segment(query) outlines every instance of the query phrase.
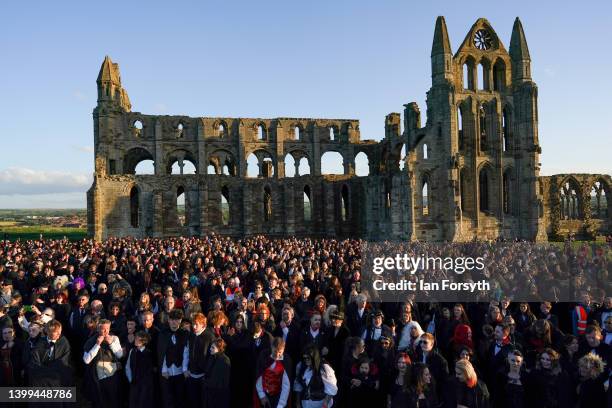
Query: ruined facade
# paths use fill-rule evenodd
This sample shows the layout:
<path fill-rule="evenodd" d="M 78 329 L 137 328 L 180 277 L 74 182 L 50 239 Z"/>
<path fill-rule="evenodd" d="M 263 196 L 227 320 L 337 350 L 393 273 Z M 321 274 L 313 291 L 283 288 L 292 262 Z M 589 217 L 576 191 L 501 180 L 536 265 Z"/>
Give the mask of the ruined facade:
<path fill-rule="evenodd" d="M 431 55 L 432 85 L 427 94 L 427 120 L 423 125 L 417 103 L 404 104 L 403 127 L 400 113 L 391 113 L 385 117 L 385 135 L 381 141 L 361 140 L 358 120 L 349 119 L 277 118 L 220 118 L 147 115 L 132 111 L 127 93 L 122 86 L 118 66 L 106 56 L 97 79 L 98 101 L 94 112 L 95 172 L 93 185 L 88 192 L 88 232 L 94 237 L 204 235 L 212 232 L 237 236 L 253 234 L 346 237 L 465 241 L 470 239 L 517 238 L 541 241 L 573 234 L 591 238 L 612 233 L 612 207 L 610 200 L 611 175 L 572 175 L 539 176 L 541 150 L 538 137 L 537 88 L 531 77 L 531 60 L 521 22 L 516 19 L 508 52 L 486 19 L 478 19 L 453 55 L 444 18 L 437 18 Z M 338 152 L 344 175 L 322 175 L 322 156 L 328 152 Z M 355 175 L 355 157 L 365 154 L 370 172 L 365 176 Z M 154 174 L 136 174 L 143 161 L 153 162 Z M 257 165 L 255 174 L 247 174 L 247 160 L 250 156 Z M 177 197 L 184 197 L 184 206 L 177 203 Z"/>

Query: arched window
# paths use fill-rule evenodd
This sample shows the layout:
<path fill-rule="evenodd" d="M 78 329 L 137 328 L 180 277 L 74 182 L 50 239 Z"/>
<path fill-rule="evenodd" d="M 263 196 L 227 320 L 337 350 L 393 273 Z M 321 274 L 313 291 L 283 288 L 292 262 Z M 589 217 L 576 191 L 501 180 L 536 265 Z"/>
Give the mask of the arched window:
<path fill-rule="evenodd" d="M 502 135 L 503 151 L 506 152 L 510 150 L 511 149 L 510 140 L 509 128 L 508 117 L 508 113 L 506 109 L 504 109 L 502 115 Z"/>
<path fill-rule="evenodd" d="M 355 157 L 355 174 L 358 176 L 368 176 L 369 174 L 369 159 L 366 153 L 364 152 L 359 152 Z"/>
<path fill-rule="evenodd" d="M 265 140 L 266 138 L 266 132 L 263 126 L 261 124 L 257 126 L 257 139 L 260 140 Z"/>
<path fill-rule="evenodd" d="M 151 175 L 155 173 L 154 162 L 153 160 L 143 160 L 137 164 L 134 170 L 134 174 L 139 175 Z"/>
<path fill-rule="evenodd" d="M 227 129 L 226 125 L 222 122 L 218 124 L 217 133 L 218 137 L 222 138 L 227 136 Z"/>
<path fill-rule="evenodd" d="M 400 157 L 398 166 L 400 170 L 400 171 L 404 169 L 405 165 L 406 153 L 406 144 L 402 144 L 402 146 L 400 152 Z"/>
<path fill-rule="evenodd" d="M 464 89 L 469 90 L 475 90 L 474 77 L 474 59 L 468 58 L 463 65 L 463 85 Z"/>
<path fill-rule="evenodd" d="M 489 179 L 487 169 L 483 168 L 479 174 L 479 206 L 481 212 L 487 212 L 490 210 L 489 201 Z"/>
<path fill-rule="evenodd" d="M 335 139 L 335 130 L 333 126 L 331 127 L 329 127 L 329 139 L 330 141 L 334 141 Z"/>
<path fill-rule="evenodd" d="M 178 226 L 185 226 L 186 216 L 186 197 L 184 187 L 180 186 L 177 190 L 176 207 Z"/>
<path fill-rule="evenodd" d="M 296 172 L 296 166 L 295 159 L 291 153 L 287 153 L 284 160 L 285 170 L 285 177 L 293 177 L 297 175 Z"/>
<path fill-rule="evenodd" d="M 210 175 L 215 175 L 216 173 L 216 169 L 214 165 L 213 164 L 209 164 L 207 167 L 207 174 Z"/>
<path fill-rule="evenodd" d="M 461 152 L 464 148 L 464 141 L 463 120 L 463 116 L 462 112 L 461 107 L 457 107 L 457 115 L 458 121 L 457 119 L 458 135 L 458 148 Z"/>
<path fill-rule="evenodd" d="M 311 193 L 310 187 L 307 184 L 304 188 L 303 197 L 303 216 L 304 222 L 307 222 L 311 221 L 312 217 Z"/>
<path fill-rule="evenodd" d="M 182 138 L 184 135 L 184 125 L 181 123 L 180 122 L 177 126 L 177 138 Z"/>
<path fill-rule="evenodd" d="M 324 153 L 321 157 L 321 174 L 344 174 L 344 159 L 341 153 L 333 151 L 329 151 Z"/>
<path fill-rule="evenodd" d="M 422 191 L 422 215 L 427 217 L 430 213 L 429 208 L 429 197 L 430 199 L 429 183 L 428 176 L 424 176 L 423 179 L 421 193 Z"/>
<path fill-rule="evenodd" d="M 297 140 L 301 140 L 301 130 L 299 126 L 295 126 L 294 131 L 294 139 Z"/>
<path fill-rule="evenodd" d="M 477 78 L 478 82 L 478 90 L 485 90 L 486 80 L 485 75 L 486 71 L 484 66 L 481 62 L 478 66 Z"/>
<path fill-rule="evenodd" d="M 341 220 L 346 222 L 349 216 L 349 193 L 347 185 L 343 185 L 341 191 Z"/>
<path fill-rule="evenodd" d="M 222 224 L 227 227 L 230 223 L 231 218 L 230 215 L 230 197 L 229 190 L 227 186 L 223 186 L 221 190 L 221 214 Z"/>
<path fill-rule="evenodd" d="M 601 181 L 597 181 L 593 186 L 590 193 L 591 211 L 592 218 L 599 219 L 608 219 L 608 204 L 607 200 L 606 191 L 604 187 L 604 183 Z"/>
<path fill-rule="evenodd" d="M 579 188 L 573 180 L 569 180 L 561 188 L 560 192 L 561 218 L 567 220 L 576 219 L 580 219 L 580 205 L 577 191 L 579 191 Z"/>
<path fill-rule="evenodd" d="M 140 137 L 142 134 L 143 125 L 141 121 L 140 120 L 136 120 L 133 124 L 134 134 L 138 137 Z"/>
<path fill-rule="evenodd" d="M 266 186 L 264 189 L 263 201 L 264 219 L 266 221 L 271 221 L 272 219 L 272 212 L 273 208 L 272 201 L 272 197 L 270 187 Z"/>
<path fill-rule="evenodd" d="M 299 162 L 298 168 L 299 174 L 300 176 L 305 175 L 309 175 L 310 173 L 310 165 L 307 157 L 302 157 Z"/>
<path fill-rule="evenodd" d="M 503 210 L 504 214 L 511 214 L 511 191 L 512 193 L 511 184 L 511 179 L 510 170 L 506 170 L 503 174 Z"/>
<path fill-rule="evenodd" d="M 493 69 L 493 83 L 495 91 L 501 91 L 505 90 L 506 78 L 506 69 L 504 61 L 500 57 L 496 62 Z"/>
<path fill-rule="evenodd" d="M 130 192 L 130 223 L 133 228 L 139 227 L 139 192 L 136 186 L 133 186 Z"/>
<path fill-rule="evenodd" d="M 428 159 L 429 154 L 428 150 L 428 146 L 429 145 L 425 144 L 423 146 L 423 159 L 426 160 Z"/>
<path fill-rule="evenodd" d="M 479 114 L 480 136 L 480 149 L 483 153 L 484 152 L 488 150 L 488 145 L 486 125 L 486 113 L 484 107 L 481 105 L 479 109 Z"/>
<path fill-rule="evenodd" d="M 171 174 L 175 175 L 196 174 L 196 167 L 194 163 L 189 160 L 186 159 L 182 160 L 178 160 L 173 163 L 171 167 Z"/>
<path fill-rule="evenodd" d="M 257 157 L 254 153 L 250 153 L 247 158 L 247 167 L 246 172 L 247 177 L 258 177 L 259 175 L 259 162 Z"/>

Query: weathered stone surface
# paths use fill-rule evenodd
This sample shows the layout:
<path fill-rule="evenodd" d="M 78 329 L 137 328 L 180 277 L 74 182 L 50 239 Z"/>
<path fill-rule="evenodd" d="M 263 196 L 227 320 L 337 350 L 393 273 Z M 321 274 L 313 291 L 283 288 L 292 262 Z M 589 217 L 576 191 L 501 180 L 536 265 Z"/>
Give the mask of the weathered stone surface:
<path fill-rule="evenodd" d="M 531 77 L 531 59 L 522 25 L 515 21 L 509 53 L 486 19 L 477 20 L 453 56 L 445 21 L 440 17 L 436 23 L 431 55 L 432 85 L 427 94 L 427 121 L 422 127 L 420 108 L 413 102 L 405 105 L 402 131 L 400 113 L 391 113 L 385 117 L 385 135 L 382 141 L 360 140 L 359 121 L 351 119 L 279 118 L 219 118 L 147 115 L 132 111 L 129 98 L 121 83 L 118 65 L 105 57 L 98 78 L 98 102 L 94 111 L 95 179 L 88 193 L 88 231 L 93 237 L 199 235 L 213 232 L 237 236 L 263 233 L 276 236 L 293 235 L 462 241 L 474 239 L 518 238 L 538 241 L 572 235 L 595 237 L 611 233 L 610 175 L 571 175 L 539 176 L 541 150 L 538 138 L 537 87 Z M 341 154 L 344 175 L 321 175 L 321 157 L 332 150 Z M 369 160 L 369 175 L 355 175 L 355 157 L 363 151 Z M 139 161 L 154 160 L 155 175 L 134 175 Z M 258 177 L 247 177 L 247 158 L 254 153 L 258 163 Z M 185 217 L 178 214 L 176 196 L 185 193 Z M 310 174 L 300 176 L 298 164 L 303 157 L 308 162 Z M 284 168 L 287 154 L 294 158 L 294 169 Z M 183 174 L 188 161 L 195 167 L 195 174 Z M 172 174 L 173 164 L 180 174 Z"/>

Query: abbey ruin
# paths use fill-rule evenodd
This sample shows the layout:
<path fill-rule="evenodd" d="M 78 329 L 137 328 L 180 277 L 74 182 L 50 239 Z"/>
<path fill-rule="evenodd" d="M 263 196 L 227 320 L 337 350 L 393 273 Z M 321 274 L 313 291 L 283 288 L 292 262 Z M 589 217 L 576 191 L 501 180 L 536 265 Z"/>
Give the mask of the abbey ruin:
<path fill-rule="evenodd" d="M 122 86 L 118 66 L 106 56 L 97 79 L 98 99 L 94 112 L 95 172 L 93 185 L 88 192 L 88 233 L 96 239 L 118 236 L 163 236 L 221 234 L 236 236 L 263 234 L 278 236 L 360 237 L 368 239 L 434 240 L 463 241 L 475 239 L 517 238 L 539 241 L 562 238 L 570 234 L 591 238 L 612 233 L 611 177 L 607 174 L 568 174 L 540 177 L 540 145 L 538 133 L 538 89 L 531 76 L 531 60 L 523 28 L 517 17 L 515 21 L 508 51 L 486 19 L 477 19 L 457 51 L 452 53 L 444 17 L 437 18 L 431 54 L 432 85 L 427 94 L 426 123 L 422 123 L 417 103 L 404 104 L 403 116 L 392 112 L 385 117 L 385 135 L 381 141 L 361 140 L 358 119 L 189 117 L 148 115 L 132 111 L 127 92 Z M 336 151 L 342 159 L 343 174 L 322 174 L 322 155 Z M 357 155 L 366 155 L 370 174 L 361 177 L 354 172 Z M 153 162 L 154 174 L 137 174 L 143 161 Z M 247 170 L 248 159 L 258 164 L 250 178 Z M 184 206 L 177 204 L 177 197 L 184 197 Z"/>

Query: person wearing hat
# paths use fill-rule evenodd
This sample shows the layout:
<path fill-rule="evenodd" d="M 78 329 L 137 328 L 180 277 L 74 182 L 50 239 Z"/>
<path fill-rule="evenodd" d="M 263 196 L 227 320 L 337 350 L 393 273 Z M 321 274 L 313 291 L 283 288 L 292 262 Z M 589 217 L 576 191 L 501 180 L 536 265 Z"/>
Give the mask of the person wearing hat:
<path fill-rule="evenodd" d="M 0 289 L 0 307 L 4 306 L 5 305 L 10 305 L 12 297 L 13 285 L 12 279 L 6 278 L 2 281 L 2 285 Z"/>
<path fill-rule="evenodd" d="M 342 361 L 344 350 L 344 345 L 346 340 L 350 335 L 349 330 L 345 324 L 345 316 L 343 312 L 337 310 L 330 313 L 330 320 L 331 324 L 326 334 L 327 335 L 326 346 L 323 351 L 327 350 L 326 359 L 336 372 L 340 372 L 342 365 Z"/>
<path fill-rule="evenodd" d="M 389 326 L 383 324 L 384 316 L 383 312 L 380 310 L 376 310 L 372 315 L 371 319 L 370 324 L 362 337 L 365 342 L 368 353 L 370 353 L 374 350 L 375 346 L 379 341 L 380 337 L 383 336 L 389 338 L 393 337 L 392 331 Z"/>

